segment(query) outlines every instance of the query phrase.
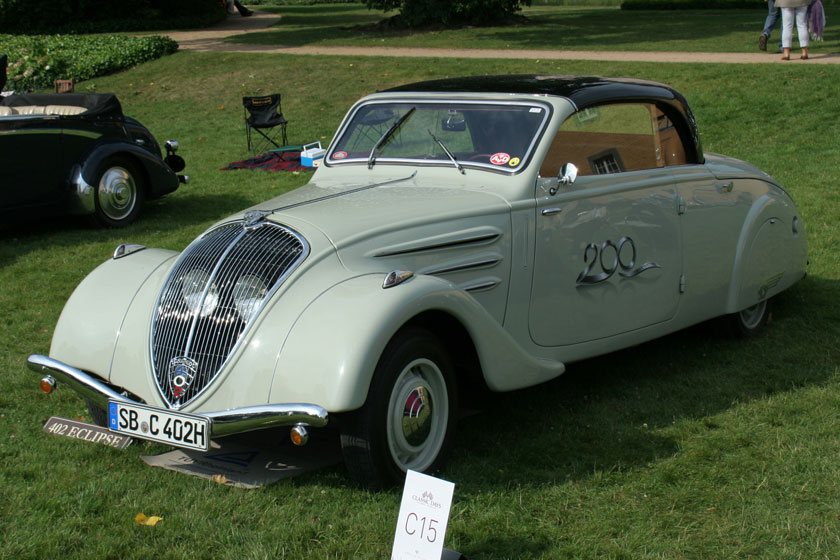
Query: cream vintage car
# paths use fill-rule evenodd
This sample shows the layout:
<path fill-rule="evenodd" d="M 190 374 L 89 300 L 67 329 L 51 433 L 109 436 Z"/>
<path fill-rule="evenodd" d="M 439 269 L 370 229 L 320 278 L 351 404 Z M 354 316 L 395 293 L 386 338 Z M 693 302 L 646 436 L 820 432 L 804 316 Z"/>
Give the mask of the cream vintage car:
<path fill-rule="evenodd" d="M 754 334 L 765 325 L 771 299 L 806 275 L 806 229 L 791 196 L 771 177 L 746 162 L 702 151 L 694 118 L 683 96 L 666 85 L 633 79 L 520 75 L 471 77 L 416 83 L 365 96 L 350 109 L 309 184 L 215 224 L 180 253 L 126 244 L 87 277 L 69 299 L 55 329 L 49 356 L 32 355 L 27 362 L 47 392 L 63 382 L 86 398 L 93 419 L 118 432 L 186 448 L 207 449 L 212 437 L 288 425 L 294 442 L 305 444 L 309 430 L 337 424 L 347 469 L 354 478 L 375 486 L 401 481 L 405 470 L 438 472 L 451 445 L 460 403 L 483 389 L 500 392 L 532 386 L 560 376 L 569 363 L 635 345 L 715 317 L 725 317 L 737 333 Z"/>

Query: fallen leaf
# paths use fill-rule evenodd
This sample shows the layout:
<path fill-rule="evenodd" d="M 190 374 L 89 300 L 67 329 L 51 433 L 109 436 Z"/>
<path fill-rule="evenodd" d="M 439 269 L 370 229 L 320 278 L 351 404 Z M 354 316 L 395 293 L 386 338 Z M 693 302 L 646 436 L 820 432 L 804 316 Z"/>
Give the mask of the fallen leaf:
<path fill-rule="evenodd" d="M 157 516 L 151 516 L 147 517 L 144 513 L 138 513 L 134 520 L 140 525 L 147 526 L 154 526 L 164 518 Z"/>
<path fill-rule="evenodd" d="M 227 479 L 225 475 L 221 474 L 215 474 L 211 477 L 213 481 L 219 484 L 225 484 L 227 483 Z"/>

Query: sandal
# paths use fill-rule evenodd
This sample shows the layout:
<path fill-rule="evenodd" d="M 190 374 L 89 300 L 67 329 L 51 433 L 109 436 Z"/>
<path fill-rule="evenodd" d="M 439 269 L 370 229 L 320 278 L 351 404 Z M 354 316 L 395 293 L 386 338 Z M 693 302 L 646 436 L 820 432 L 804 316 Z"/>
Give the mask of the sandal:
<path fill-rule="evenodd" d="M 790 57 L 788 56 L 784 56 L 784 54 L 781 58 L 781 60 L 786 61 L 790 60 Z"/>
<path fill-rule="evenodd" d="M 809 58 L 808 55 L 802 55 L 799 59 L 806 60 Z"/>

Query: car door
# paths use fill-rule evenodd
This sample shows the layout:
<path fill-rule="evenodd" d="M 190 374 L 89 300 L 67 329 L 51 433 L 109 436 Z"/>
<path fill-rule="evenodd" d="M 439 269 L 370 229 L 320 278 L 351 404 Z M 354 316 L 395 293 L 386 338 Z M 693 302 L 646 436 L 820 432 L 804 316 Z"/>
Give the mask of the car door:
<path fill-rule="evenodd" d="M 34 115 L 11 115 L 0 118 L 0 150 L 4 163 L 2 171 L 2 196 L 0 196 L 0 208 L 6 211 L 25 210 L 55 203 L 59 195 L 61 170 L 56 160 L 60 153 L 61 135 L 61 127 L 58 116 Z"/>
<path fill-rule="evenodd" d="M 682 267 L 680 214 L 673 180 L 665 165 L 655 107 L 643 102 L 596 107 L 572 114 L 560 128 L 541 166 L 536 193 L 536 224 L 535 261 L 529 322 L 532 339 L 541 346 L 562 346 L 615 336 L 669 320 L 675 315 L 680 301 Z M 556 176 L 560 167 L 567 161 L 576 165 L 579 175 L 572 184 L 560 184 Z"/>

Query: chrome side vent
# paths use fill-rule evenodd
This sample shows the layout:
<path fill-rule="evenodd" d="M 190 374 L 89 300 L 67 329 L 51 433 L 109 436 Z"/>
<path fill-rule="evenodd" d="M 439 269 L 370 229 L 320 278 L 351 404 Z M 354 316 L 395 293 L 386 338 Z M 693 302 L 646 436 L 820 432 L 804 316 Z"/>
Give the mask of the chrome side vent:
<path fill-rule="evenodd" d="M 206 233 L 185 249 L 170 273 L 161 291 L 154 314 L 150 340 L 151 356 L 157 388 L 170 407 L 180 408 L 200 395 L 213 381 L 238 347 L 240 342 L 270 297 L 305 258 L 309 252 L 308 242 L 296 232 L 272 222 L 252 219 L 224 224 Z"/>

